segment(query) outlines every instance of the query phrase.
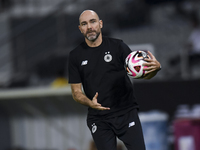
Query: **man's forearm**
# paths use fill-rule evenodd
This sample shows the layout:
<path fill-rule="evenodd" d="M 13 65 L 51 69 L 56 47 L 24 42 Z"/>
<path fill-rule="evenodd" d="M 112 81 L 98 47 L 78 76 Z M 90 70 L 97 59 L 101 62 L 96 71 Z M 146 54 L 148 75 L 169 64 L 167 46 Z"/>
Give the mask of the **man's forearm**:
<path fill-rule="evenodd" d="M 81 92 L 73 92 L 72 95 L 74 100 L 79 103 L 86 106 L 90 107 L 92 102 L 91 101 L 86 95 Z"/>

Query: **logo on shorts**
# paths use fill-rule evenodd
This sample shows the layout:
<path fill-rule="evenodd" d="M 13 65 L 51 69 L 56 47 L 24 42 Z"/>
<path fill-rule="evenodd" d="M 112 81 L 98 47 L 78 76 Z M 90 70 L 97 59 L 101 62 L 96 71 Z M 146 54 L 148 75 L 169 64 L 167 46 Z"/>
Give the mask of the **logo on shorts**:
<path fill-rule="evenodd" d="M 110 51 L 106 52 L 105 53 L 104 59 L 107 63 L 108 62 L 112 61 L 112 54 L 111 56 Z"/>
<path fill-rule="evenodd" d="M 92 125 L 92 133 L 95 133 L 97 129 L 97 127 L 94 122 Z"/>
<path fill-rule="evenodd" d="M 134 120 L 133 122 L 129 123 L 129 128 L 135 125 L 135 124 Z"/>

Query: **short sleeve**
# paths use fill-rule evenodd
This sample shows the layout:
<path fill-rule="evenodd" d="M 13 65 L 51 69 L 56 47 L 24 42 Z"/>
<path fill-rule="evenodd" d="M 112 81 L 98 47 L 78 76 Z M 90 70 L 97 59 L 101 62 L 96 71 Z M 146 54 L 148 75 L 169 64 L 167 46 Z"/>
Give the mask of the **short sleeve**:
<path fill-rule="evenodd" d="M 122 52 L 121 58 L 124 63 L 126 58 L 131 52 L 132 52 L 130 48 L 122 41 L 120 44 L 120 49 Z"/>
<path fill-rule="evenodd" d="M 69 66 L 68 64 L 69 79 L 69 83 L 81 83 L 80 72 L 79 74 L 78 65 L 76 60 L 76 56 L 75 58 L 73 54 L 72 56 L 72 53 L 70 53 L 69 58 L 69 63 L 68 61 Z"/>

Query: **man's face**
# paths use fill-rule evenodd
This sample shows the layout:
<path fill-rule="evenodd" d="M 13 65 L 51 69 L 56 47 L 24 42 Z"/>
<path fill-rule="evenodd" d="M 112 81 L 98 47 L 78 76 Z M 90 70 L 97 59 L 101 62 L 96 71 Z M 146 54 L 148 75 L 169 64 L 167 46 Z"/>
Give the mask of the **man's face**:
<path fill-rule="evenodd" d="M 101 33 L 102 23 L 102 22 L 99 18 L 95 12 L 91 11 L 86 11 L 82 13 L 79 19 L 80 23 L 79 28 L 81 32 L 87 40 L 91 41 L 95 41 Z"/>

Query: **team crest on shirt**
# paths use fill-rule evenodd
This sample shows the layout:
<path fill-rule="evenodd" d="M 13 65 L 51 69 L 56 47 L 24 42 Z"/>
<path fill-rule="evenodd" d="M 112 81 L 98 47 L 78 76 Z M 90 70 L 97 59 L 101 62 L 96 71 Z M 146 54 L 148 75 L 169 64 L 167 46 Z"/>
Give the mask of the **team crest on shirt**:
<path fill-rule="evenodd" d="M 95 133 L 97 129 L 97 127 L 94 122 L 92 125 L 92 133 Z"/>
<path fill-rule="evenodd" d="M 105 62 L 109 62 L 112 61 L 112 54 L 111 56 L 110 51 L 106 52 L 105 51 L 105 55 L 104 58 Z"/>

